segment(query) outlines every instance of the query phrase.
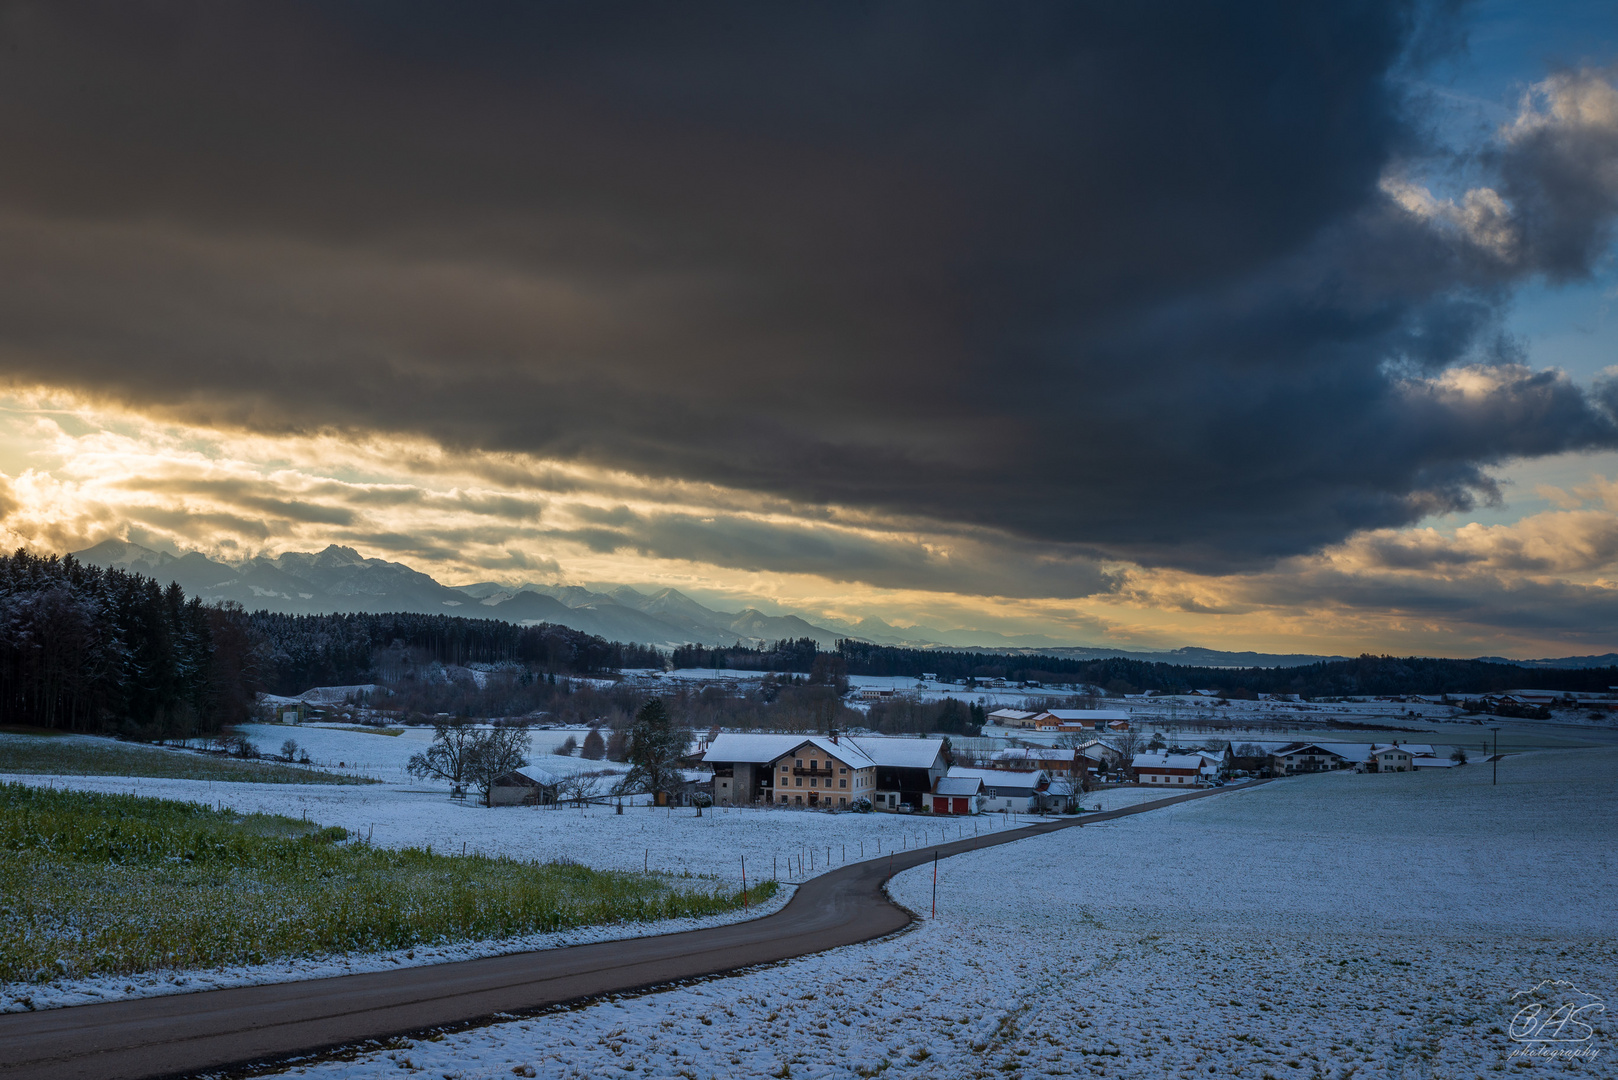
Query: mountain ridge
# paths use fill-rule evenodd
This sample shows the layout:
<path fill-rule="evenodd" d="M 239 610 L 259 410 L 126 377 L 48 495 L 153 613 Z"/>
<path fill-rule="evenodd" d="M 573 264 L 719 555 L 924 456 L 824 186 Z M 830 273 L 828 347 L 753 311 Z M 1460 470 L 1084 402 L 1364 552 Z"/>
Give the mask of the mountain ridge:
<path fill-rule="evenodd" d="M 179 556 L 123 540 L 108 540 L 73 554 L 79 561 L 178 582 L 187 593 L 210 603 L 229 601 L 290 614 L 402 611 L 497 619 L 520 624 L 550 622 L 613 640 L 669 648 L 690 643 L 707 647 L 758 646 L 782 639 L 811 638 L 828 650 L 841 638 L 902 647 L 1096 659 L 1109 657 L 1217 668 L 1290 667 L 1347 659 L 1341 656 L 1225 651 L 1192 646 L 1161 650 L 1065 645 L 1042 635 L 1006 635 L 991 631 L 943 630 L 925 626 L 895 627 L 878 618 L 814 620 L 794 612 L 771 615 L 751 606 L 732 613 L 709 607 L 669 586 L 647 594 L 627 585 L 600 585 L 601 592 L 576 585 L 526 583 L 517 587 L 490 581 L 450 586 L 404 564 L 365 557 L 352 548 L 333 544 L 317 552 L 284 552 L 276 556 L 256 556 L 235 567 L 192 551 Z M 1618 664 L 1618 653 L 1595 656 L 1514 660 L 1490 656 L 1479 660 L 1544 668 L 1585 668 Z"/>

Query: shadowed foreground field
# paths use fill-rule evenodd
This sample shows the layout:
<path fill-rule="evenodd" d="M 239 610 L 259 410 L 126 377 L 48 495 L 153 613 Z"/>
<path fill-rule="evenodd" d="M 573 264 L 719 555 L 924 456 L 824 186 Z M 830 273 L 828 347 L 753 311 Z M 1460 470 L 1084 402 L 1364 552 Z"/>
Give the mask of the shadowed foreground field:
<path fill-rule="evenodd" d="M 0 733 L 0 774 L 22 774 L 76 776 L 120 776 L 229 782 L 293 784 L 368 784 L 377 782 L 368 778 L 273 762 L 235 760 L 219 756 L 122 743 L 113 740 L 84 736 L 48 736 Z"/>

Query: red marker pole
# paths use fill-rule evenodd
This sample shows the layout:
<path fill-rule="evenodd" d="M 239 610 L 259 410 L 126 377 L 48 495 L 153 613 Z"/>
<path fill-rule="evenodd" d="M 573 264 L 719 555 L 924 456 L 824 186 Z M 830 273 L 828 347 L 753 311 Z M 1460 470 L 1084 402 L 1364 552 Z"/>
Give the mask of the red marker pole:
<path fill-rule="evenodd" d="M 748 903 L 745 867 L 745 856 L 741 856 L 742 892 L 742 896 L 744 907 L 744 912 L 748 907 Z"/>

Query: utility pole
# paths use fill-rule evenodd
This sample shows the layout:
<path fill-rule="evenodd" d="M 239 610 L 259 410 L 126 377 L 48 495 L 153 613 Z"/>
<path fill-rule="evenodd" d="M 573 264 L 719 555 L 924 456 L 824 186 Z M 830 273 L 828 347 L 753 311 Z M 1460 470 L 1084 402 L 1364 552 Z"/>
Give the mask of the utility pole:
<path fill-rule="evenodd" d="M 1492 755 L 1493 775 L 1492 786 L 1497 786 L 1498 780 L 1498 727 L 1491 727 L 1491 730 L 1494 734 L 1494 754 Z"/>

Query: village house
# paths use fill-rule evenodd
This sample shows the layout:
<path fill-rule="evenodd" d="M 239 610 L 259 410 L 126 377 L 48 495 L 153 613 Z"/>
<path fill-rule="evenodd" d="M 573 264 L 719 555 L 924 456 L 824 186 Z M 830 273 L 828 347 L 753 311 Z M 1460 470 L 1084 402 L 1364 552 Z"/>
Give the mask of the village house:
<path fill-rule="evenodd" d="M 858 797 L 870 798 L 875 809 L 896 810 L 903 805 L 917 811 L 926 808 L 937 779 L 947 773 L 946 741 L 940 738 L 844 737 L 834 732 L 816 745 L 814 754 L 800 753 L 813 740 L 799 735 L 722 733 L 711 739 L 702 760 L 713 775 L 713 797 L 717 805 L 850 806 Z M 825 767 L 860 771 L 853 772 L 824 775 Z M 846 789 L 834 781 L 850 780 Z M 858 789 L 851 781 L 861 779 Z"/>
<path fill-rule="evenodd" d="M 1410 750 L 1395 743 L 1391 745 L 1373 747 L 1367 762 L 1367 772 L 1401 772 L 1414 771 L 1414 755 Z"/>
<path fill-rule="evenodd" d="M 1203 778 L 1204 761 L 1200 756 L 1193 754 L 1176 755 L 1151 753 L 1136 754 L 1132 761 L 1132 768 L 1139 783 L 1155 785 L 1194 786 Z"/>
<path fill-rule="evenodd" d="M 1049 775 L 1042 769 L 1014 772 L 1002 770 L 956 767 L 950 769 L 947 775 L 952 778 L 982 780 L 982 809 L 992 812 L 1034 813 L 1043 809 L 1043 796 L 1050 783 Z"/>
<path fill-rule="evenodd" d="M 1076 749 L 1049 747 L 1023 747 L 999 750 L 992 754 L 989 765 L 994 769 L 1019 770 L 1042 769 L 1052 775 L 1072 775 L 1084 759 Z"/>
<path fill-rule="evenodd" d="M 562 778 L 537 766 L 525 766 L 496 778 L 489 789 L 486 806 L 530 805 L 554 805 L 558 800 L 558 791 Z"/>
<path fill-rule="evenodd" d="M 1006 708 L 1002 708 L 989 713 L 986 718 L 987 724 L 996 725 L 1002 727 L 1027 728 L 1032 727 L 1034 719 L 1037 713 Z"/>

